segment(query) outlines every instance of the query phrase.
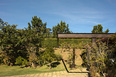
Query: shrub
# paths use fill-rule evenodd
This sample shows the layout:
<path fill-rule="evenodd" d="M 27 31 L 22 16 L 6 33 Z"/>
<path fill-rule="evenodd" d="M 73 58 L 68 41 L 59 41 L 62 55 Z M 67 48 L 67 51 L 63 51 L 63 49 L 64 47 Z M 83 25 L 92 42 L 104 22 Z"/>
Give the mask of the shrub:
<path fill-rule="evenodd" d="M 54 51 L 52 47 L 48 47 L 44 50 L 46 51 L 42 54 L 42 59 L 44 62 L 44 64 L 50 63 L 55 60 L 56 56 L 55 57 Z"/>
<path fill-rule="evenodd" d="M 80 55 L 83 61 L 82 66 L 85 67 L 87 66 L 87 51 L 86 50 L 82 51 L 82 54 Z"/>
<path fill-rule="evenodd" d="M 24 62 L 23 60 L 22 65 L 27 65 L 28 63 L 26 59 L 24 59 Z"/>
<path fill-rule="evenodd" d="M 98 46 L 92 46 L 90 54 L 90 56 L 91 54 L 89 63 L 90 65 L 90 70 L 92 77 L 98 77 L 96 76 L 97 72 L 99 75 L 104 77 L 105 76 L 106 76 L 105 72 L 106 74 L 106 69 L 107 65 L 106 67 L 106 61 L 108 58 L 108 53 L 111 51 L 107 48 L 109 47 L 105 44 L 107 43 L 103 43 L 101 42 L 96 45 Z"/>
<path fill-rule="evenodd" d="M 107 73 L 107 77 L 115 77 L 116 75 L 116 32 L 113 36 L 112 34 L 112 37 L 109 42 L 108 45 L 109 43 L 109 47 L 111 51 L 108 55 L 108 59 L 106 61 L 106 67 Z"/>
<path fill-rule="evenodd" d="M 20 65 L 27 65 L 28 64 L 27 60 L 20 56 L 17 58 L 16 57 L 16 61 L 15 64 Z"/>
<path fill-rule="evenodd" d="M 70 68 L 72 68 L 73 64 L 73 54 L 70 54 L 68 58 L 67 63 L 68 63 Z"/>

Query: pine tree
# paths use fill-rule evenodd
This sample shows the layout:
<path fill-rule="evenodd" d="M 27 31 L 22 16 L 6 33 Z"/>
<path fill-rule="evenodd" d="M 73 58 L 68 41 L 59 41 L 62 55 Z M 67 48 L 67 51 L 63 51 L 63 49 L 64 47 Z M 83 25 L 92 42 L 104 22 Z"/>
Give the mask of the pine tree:
<path fill-rule="evenodd" d="M 71 30 L 70 32 L 68 27 L 69 27 L 68 23 L 66 26 L 66 23 L 62 21 L 61 20 L 60 25 L 58 22 L 57 26 L 55 26 L 52 28 L 53 32 L 53 37 L 57 37 L 57 33 L 71 33 Z"/>

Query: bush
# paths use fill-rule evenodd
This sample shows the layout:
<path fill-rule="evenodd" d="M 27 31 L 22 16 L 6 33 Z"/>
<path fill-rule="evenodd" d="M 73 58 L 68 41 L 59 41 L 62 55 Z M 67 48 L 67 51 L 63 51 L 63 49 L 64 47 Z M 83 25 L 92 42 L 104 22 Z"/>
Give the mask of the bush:
<path fill-rule="evenodd" d="M 92 46 L 91 50 L 90 48 L 91 52 L 88 54 L 92 55 L 88 57 L 91 57 L 89 59 L 91 60 L 89 62 L 90 66 L 90 70 L 92 77 L 97 77 L 95 76 L 97 72 L 100 76 L 101 76 L 105 77 L 107 72 L 106 73 L 107 69 L 106 71 L 107 66 L 106 63 L 107 61 L 105 60 L 108 60 L 108 53 L 112 52 L 109 50 L 107 45 L 105 44 L 107 43 L 100 42 L 99 43 L 98 42 L 96 46 Z"/>
<path fill-rule="evenodd" d="M 106 67 L 107 73 L 107 77 L 115 77 L 116 75 L 116 32 L 113 36 L 112 34 L 112 37 L 109 42 L 108 45 L 109 43 L 109 47 L 111 51 L 108 55 L 108 59 L 106 61 Z"/>
<path fill-rule="evenodd" d="M 46 51 L 42 54 L 42 59 L 44 62 L 44 64 L 50 63 L 55 60 L 56 56 L 55 57 L 54 51 L 52 47 L 48 47 L 44 50 Z"/>
<path fill-rule="evenodd" d="M 28 64 L 27 60 L 20 56 L 17 58 L 16 57 L 16 61 L 15 64 L 20 65 L 27 65 Z"/>
<path fill-rule="evenodd" d="M 80 55 L 83 61 L 82 66 L 85 67 L 87 66 L 87 52 L 88 51 L 84 50 L 81 55 Z"/>
<path fill-rule="evenodd" d="M 68 58 L 67 63 L 69 64 L 69 68 L 72 68 L 73 66 L 73 54 L 70 54 Z"/>

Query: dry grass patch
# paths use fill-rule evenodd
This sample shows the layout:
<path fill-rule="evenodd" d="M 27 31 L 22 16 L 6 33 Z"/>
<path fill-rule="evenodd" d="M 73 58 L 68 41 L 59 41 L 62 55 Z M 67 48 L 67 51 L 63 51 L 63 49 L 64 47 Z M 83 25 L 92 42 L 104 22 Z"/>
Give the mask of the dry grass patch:
<path fill-rule="evenodd" d="M 73 49 L 71 49 L 69 50 L 69 49 L 64 49 L 62 50 L 62 48 L 57 48 L 55 49 L 55 54 L 59 54 L 62 55 L 62 57 L 64 60 L 68 60 L 69 55 L 72 53 Z M 83 61 L 82 60 L 81 56 L 80 56 L 82 52 L 84 49 L 75 49 L 76 59 L 75 60 L 76 65 L 81 65 Z M 62 52 L 61 51 L 62 51 Z"/>

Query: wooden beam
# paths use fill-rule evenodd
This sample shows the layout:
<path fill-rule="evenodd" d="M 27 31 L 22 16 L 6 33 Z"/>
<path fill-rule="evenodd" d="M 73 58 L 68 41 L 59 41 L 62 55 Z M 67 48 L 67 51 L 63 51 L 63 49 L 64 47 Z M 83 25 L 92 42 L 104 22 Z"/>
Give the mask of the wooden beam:
<path fill-rule="evenodd" d="M 111 37 L 112 34 L 115 34 L 113 33 L 71 33 L 67 34 L 63 33 L 65 34 L 59 33 L 58 36 L 58 38 L 95 38 L 93 37 L 100 38 L 107 37 Z"/>

